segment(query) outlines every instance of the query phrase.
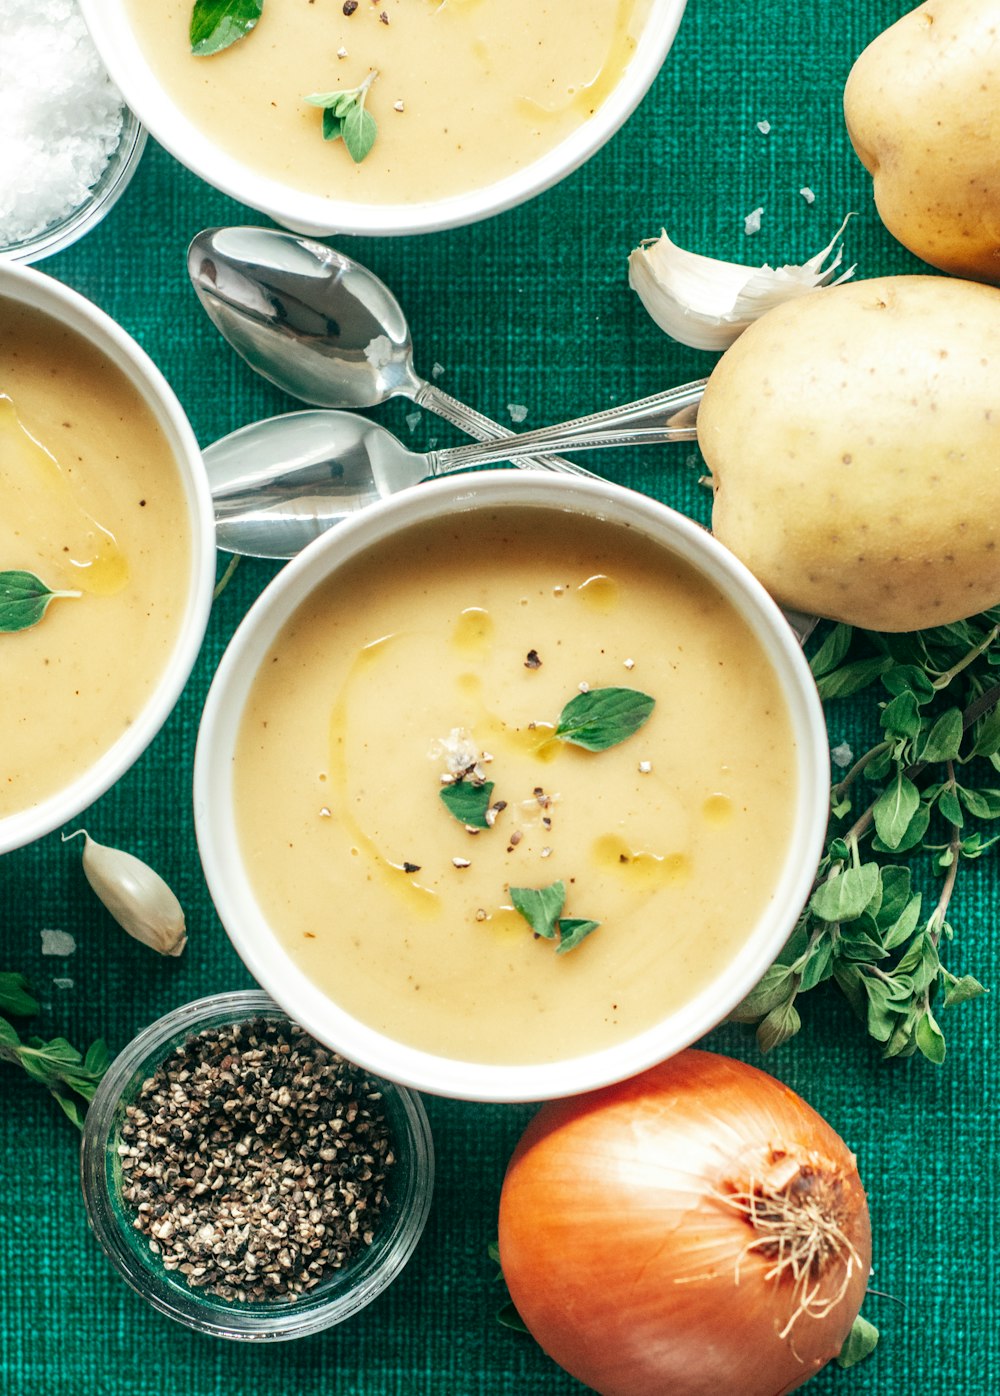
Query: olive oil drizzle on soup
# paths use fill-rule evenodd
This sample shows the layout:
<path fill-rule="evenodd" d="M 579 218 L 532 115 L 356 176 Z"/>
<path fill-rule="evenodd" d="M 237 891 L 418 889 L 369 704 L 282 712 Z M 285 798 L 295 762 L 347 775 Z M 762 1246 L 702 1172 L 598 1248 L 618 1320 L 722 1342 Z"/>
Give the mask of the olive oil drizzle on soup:
<path fill-rule="evenodd" d="M 77 778 L 111 747 L 135 719 L 164 668 L 178 632 L 189 590 L 190 545 L 185 528 L 187 505 L 171 450 L 152 414 L 123 374 L 86 340 L 37 310 L 0 298 L 0 571 L 29 571 L 51 589 L 79 593 L 51 603 L 41 622 L 28 630 L 0 634 L 0 818 L 30 808 Z"/>
<path fill-rule="evenodd" d="M 773 671 L 743 621 L 713 587 L 652 542 L 623 527 L 536 508 L 471 514 L 411 527 L 319 588 L 286 625 L 255 679 L 241 724 L 234 762 L 234 802 L 243 857 L 270 926 L 291 957 L 328 996 L 363 1021 L 418 1048 L 470 1061 L 517 1064 L 563 1059 L 616 1044 L 691 1001 L 724 968 L 768 903 L 790 832 L 796 777 L 790 721 Z M 647 724 L 620 745 L 595 753 L 552 740 L 551 727 L 581 686 L 638 688 L 657 700 Z M 473 744 L 501 809 L 493 826 L 472 835 L 449 812 L 439 794 L 457 734 Z M 575 949 L 561 955 L 512 908 L 509 886 L 543 888 L 561 879 L 567 888 L 564 916 L 601 922 Z"/>
<path fill-rule="evenodd" d="M 614 89 L 632 58 L 653 0 L 380 0 L 363 0 L 348 17 L 341 0 L 266 0 L 257 28 L 226 50 L 206 57 L 191 55 L 188 33 L 192 0 L 126 0 L 126 7 L 148 63 L 179 108 L 218 145 L 260 173 L 307 193 L 374 203 L 411 203 L 480 189 L 538 159 L 586 121 Z M 378 73 L 365 103 L 379 125 L 372 153 L 355 166 L 342 142 L 322 140 L 322 111 L 304 102 L 306 95 L 355 88 L 375 69 Z"/>

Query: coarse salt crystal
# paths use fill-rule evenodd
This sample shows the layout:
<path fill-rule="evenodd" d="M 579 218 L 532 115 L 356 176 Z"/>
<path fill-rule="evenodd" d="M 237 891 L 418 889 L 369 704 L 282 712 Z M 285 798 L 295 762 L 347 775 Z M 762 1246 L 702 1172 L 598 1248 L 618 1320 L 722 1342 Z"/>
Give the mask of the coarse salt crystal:
<path fill-rule="evenodd" d="M 744 222 L 744 233 L 749 236 L 756 234 L 760 230 L 763 211 L 763 207 L 758 207 L 745 217 Z"/>
<path fill-rule="evenodd" d="M 816 196 L 813 190 L 808 187 L 802 187 L 799 191 L 802 198 L 810 205 L 815 202 Z"/>
<path fill-rule="evenodd" d="M 421 420 L 421 414 L 419 410 L 406 414 L 405 422 L 410 432 L 415 431 Z"/>
<path fill-rule="evenodd" d="M 76 949 L 76 940 L 71 934 L 61 930 L 44 928 L 40 931 L 41 943 L 41 952 L 43 956 L 53 956 L 66 957 L 72 955 Z"/>
<path fill-rule="evenodd" d="M 53 985 L 57 990 L 68 991 L 74 987 L 74 980 L 70 977 L 54 977 L 52 980 Z"/>
<path fill-rule="evenodd" d="M 756 122 L 756 126 L 759 132 L 763 135 L 769 134 L 772 128 L 770 122 L 766 120 Z"/>
<path fill-rule="evenodd" d="M 435 361 L 432 366 L 431 373 L 433 378 L 436 379 L 440 378 L 445 372 L 443 365 Z"/>
<path fill-rule="evenodd" d="M 79 208 L 101 176 L 120 140 L 123 121 L 122 98 L 103 68 L 74 0 L 3 0 L 0 21 L 4 40 L 0 46 L 0 128 L 5 136 L 0 178 L 0 244 L 28 239 Z"/>
<path fill-rule="evenodd" d="M 509 403 L 507 406 L 507 411 L 511 419 L 515 424 L 523 422 L 527 418 L 528 410 L 526 405 L 517 403 Z"/>
<path fill-rule="evenodd" d="M 833 764 L 842 769 L 848 768 L 853 760 L 853 753 L 851 748 L 846 742 L 842 742 L 831 750 L 831 757 Z"/>
<path fill-rule="evenodd" d="M 363 350 L 365 358 L 371 366 L 377 370 L 386 367 L 391 361 L 393 353 L 393 345 L 386 335 L 380 335 L 372 338 Z"/>

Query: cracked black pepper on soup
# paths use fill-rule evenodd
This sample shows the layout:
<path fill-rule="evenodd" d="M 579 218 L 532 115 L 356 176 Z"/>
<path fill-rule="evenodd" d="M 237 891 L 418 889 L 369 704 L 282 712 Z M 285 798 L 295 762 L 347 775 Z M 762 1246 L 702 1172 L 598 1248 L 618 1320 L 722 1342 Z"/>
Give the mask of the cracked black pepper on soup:
<path fill-rule="evenodd" d="M 202 1030 L 177 1047 L 142 1085 L 134 1102 L 127 1106 L 119 1145 L 122 1201 L 166 1270 L 182 1275 L 191 1286 L 234 1301 L 295 1300 L 370 1245 L 389 1205 L 385 1184 L 396 1158 L 379 1083 L 287 1022 L 258 1018 L 246 1022 Z"/>

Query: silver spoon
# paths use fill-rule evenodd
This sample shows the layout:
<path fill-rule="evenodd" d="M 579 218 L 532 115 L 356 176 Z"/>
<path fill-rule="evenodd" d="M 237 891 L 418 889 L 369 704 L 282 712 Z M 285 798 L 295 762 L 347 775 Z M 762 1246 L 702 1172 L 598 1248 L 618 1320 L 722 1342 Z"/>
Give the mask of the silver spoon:
<path fill-rule="evenodd" d="M 398 394 L 439 415 L 480 441 L 512 437 L 513 432 L 472 409 L 417 374 L 413 364 L 411 335 L 404 313 L 389 288 L 371 271 L 322 243 L 284 231 L 253 227 L 208 228 L 195 236 L 188 249 L 188 273 L 202 306 L 225 339 L 255 371 L 295 398 L 328 409 L 373 407 Z M 557 471 L 590 475 L 582 466 L 554 457 L 525 458 L 520 463 Z"/>
<path fill-rule="evenodd" d="M 205 449 L 204 458 L 215 505 L 217 543 L 224 550 L 262 557 L 289 558 L 336 523 L 381 498 L 440 474 L 529 456 L 539 447 L 578 450 L 695 438 L 694 420 L 704 383 L 697 382 L 630 404 L 508 439 L 420 454 L 409 450 L 389 431 L 364 417 L 345 412 L 309 410 L 271 418 L 240 429 Z"/>

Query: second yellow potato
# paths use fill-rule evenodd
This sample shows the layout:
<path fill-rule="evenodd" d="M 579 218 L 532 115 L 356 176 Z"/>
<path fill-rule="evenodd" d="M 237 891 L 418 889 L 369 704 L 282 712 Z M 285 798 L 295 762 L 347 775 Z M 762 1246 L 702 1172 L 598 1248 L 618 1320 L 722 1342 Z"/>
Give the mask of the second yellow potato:
<path fill-rule="evenodd" d="M 1000 603 L 1000 289 L 938 277 L 905 276 L 874 279 L 827 288 L 770 310 L 724 354 L 710 377 L 698 418 L 699 441 L 714 482 L 713 530 L 756 574 L 779 603 L 874 630 L 907 631 L 954 621 Z"/>

